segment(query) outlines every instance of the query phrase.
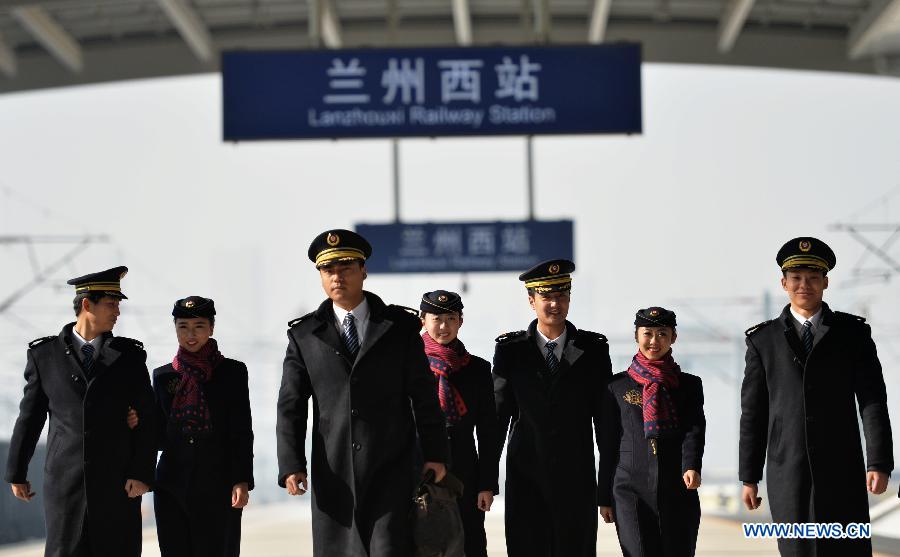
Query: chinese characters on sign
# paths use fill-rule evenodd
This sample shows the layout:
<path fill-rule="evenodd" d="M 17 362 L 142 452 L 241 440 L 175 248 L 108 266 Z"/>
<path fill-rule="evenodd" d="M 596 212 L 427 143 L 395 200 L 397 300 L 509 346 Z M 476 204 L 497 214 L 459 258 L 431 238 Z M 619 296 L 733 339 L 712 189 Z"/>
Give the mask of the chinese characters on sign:
<path fill-rule="evenodd" d="M 348 97 L 356 99 L 356 105 L 371 105 L 371 95 L 343 95 L 344 87 L 362 88 L 364 82 L 361 78 L 330 80 L 330 90 L 321 98 L 327 109 L 308 108 L 308 125 L 314 128 L 325 128 L 360 125 L 404 124 L 432 126 L 450 124 L 480 128 L 486 119 L 491 124 L 537 124 L 556 122 L 556 109 L 546 106 L 529 106 L 510 107 L 495 102 L 489 105 L 482 103 L 482 85 L 481 74 L 484 62 L 478 59 L 437 59 L 436 68 L 440 75 L 440 104 L 434 107 L 426 105 L 426 65 L 423 58 L 392 58 L 387 59 L 387 66 L 381 72 L 380 84 L 384 91 L 380 109 L 351 109 L 331 107 L 337 104 L 345 104 Z M 531 62 L 528 55 L 524 54 L 514 61 L 506 55 L 494 68 L 497 87 L 485 96 L 496 101 L 504 99 L 539 102 L 539 73 L 542 65 Z M 332 59 L 332 67 L 327 70 L 329 77 L 352 68 L 362 76 L 368 72 L 361 67 L 359 58 L 344 59 L 338 56 Z M 465 107 L 448 105 L 455 100 L 469 105 Z"/>
<path fill-rule="evenodd" d="M 543 260 L 560 257 L 573 258 L 573 221 L 532 221 L 510 222 L 394 224 L 377 225 L 363 224 L 357 225 L 356 230 L 378 248 L 367 262 L 367 270 L 376 273 L 431 272 L 475 272 L 520 271 L 528 268 Z"/>
<path fill-rule="evenodd" d="M 634 44 L 567 47 L 471 48 L 270 52 L 228 52 L 222 58 L 226 140 L 300 137 L 369 137 L 565 133 L 641 133 L 640 48 Z"/>

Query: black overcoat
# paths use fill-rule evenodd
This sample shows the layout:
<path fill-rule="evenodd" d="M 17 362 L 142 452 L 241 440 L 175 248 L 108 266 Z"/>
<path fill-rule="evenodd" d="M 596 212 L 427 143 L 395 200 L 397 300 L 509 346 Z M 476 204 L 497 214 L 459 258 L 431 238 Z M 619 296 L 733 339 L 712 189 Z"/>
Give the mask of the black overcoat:
<path fill-rule="evenodd" d="M 486 557 L 486 536 L 484 528 L 485 513 L 477 508 L 477 495 L 482 491 L 498 492 L 498 474 L 500 441 L 490 364 L 482 358 L 471 356 L 469 364 L 458 371 L 449 375 L 450 382 L 456 387 L 467 407 L 467 412 L 456 424 L 448 424 L 451 472 L 465 484 L 463 494 L 458 500 L 465 533 L 465 557 Z M 477 432 L 477 450 L 475 437 Z"/>
<path fill-rule="evenodd" d="M 424 352 L 419 318 L 402 307 L 385 305 L 377 295 L 366 292 L 370 313 L 367 332 L 355 360 L 351 361 L 337 329 L 331 300 L 325 300 L 316 311 L 291 323 L 278 403 L 277 436 L 280 486 L 284 486 L 287 475 L 308 469 L 304 445 L 307 433 L 308 399 L 313 399 L 311 484 L 314 555 L 320 556 L 404 557 L 410 554 L 411 534 L 408 521 L 413 491 L 419 478 L 415 468 L 417 435 L 426 461 L 447 462 L 448 448 L 444 417 L 437 400 L 435 381 Z"/>
<path fill-rule="evenodd" d="M 806 360 L 788 305 L 778 318 L 748 329 L 745 373 L 741 394 L 739 477 L 743 482 L 758 483 L 762 478 L 764 464 L 767 460 L 767 492 L 774 522 L 867 523 L 869 519 L 866 485 L 866 470 L 878 470 L 889 474 L 893 468 L 893 451 L 884 380 L 870 328 L 861 317 L 832 311 L 824 304 L 822 319 L 814 346 Z M 870 540 L 797 540 L 779 539 L 781 555 L 813 556 L 838 555 L 847 556 L 872 554 Z M 857 416 L 857 404 L 866 442 L 866 458 L 864 463 Z"/>
<path fill-rule="evenodd" d="M 99 358 L 88 378 L 76 356 L 71 336 L 73 324 L 67 324 L 58 336 L 40 339 L 30 344 L 25 371 L 26 386 L 10 444 L 6 481 L 12 483 L 26 482 L 28 465 L 48 415 L 49 419 L 48 448 L 43 485 L 47 533 L 45 556 L 50 557 L 68 557 L 81 539 L 86 519 L 91 553 L 94 557 L 124 557 L 141 555 L 141 498 L 128 498 L 125 489 L 126 480 L 135 479 L 152 486 L 156 452 L 156 437 L 152 391 L 146 365 L 146 354 L 138 341 L 106 334 Z M 129 430 L 125 420 L 130 406 L 143 418 L 135 430 Z"/>
<path fill-rule="evenodd" d="M 599 434 L 603 393 L 612 372 L 606 337 L 596 333 L 578 330 L 567 321 L 567 338 L 561 363 L 553 379 L 548 379 L 548 367 L 535 341 L 537 320 L 528 329 L 499 337 L 494 356 L 494 385 L 502 443 L 509 428 L 506 463 L 505 514 L 507 551 L 510 557 L 579 557 L 596 555 L 597 516 L 597 476 L 594 447 L 594 429 Z"/>
<path fill-rule="evenodd" d="M 687 373 L 679 373 L 679 387 L 670 391 L 678 420 L 678 428 L 665 437 L 652 440 L 645 438 L 643 424 L 642 386 L 625 372 L 614 375 L 608 386 L 603 413 L 602 447 L 600 453 L 600 469 L 599 504 L 614 507 L 615 525 L 624 557 L 686 557 L 694 555 L 700 519 L 699 497 L 696 490 L 687 490 L 682 475 L 688 470 L 695 470 L 700 474 L 705 443 L 705 419 L 703 411 L 703 392 L 700 378 Z"/>
<path fill-rule="evenodd" d="M 252 468 L 253 454 L 253 438 L 247 368 L 242 362 L 225 358 L 214 369 L 209 381 L 200 385 L 209 409 L 211 432 L 203 437 L 185 435 L 176 421 L 170 420 L 172 401 L 182 375 L 170 364 L 154 369 L 153 386 L 157 403 L 161 455 L 157 466 L 155 492 L 157 524 L 162 555 L 210 555 L 223 556 L 238 555 L 240 550 L 240 510 L 231 508 L 231 493 L 234 485 L 246 482 L 252 491 L 254 484 Z M 170 499 L 160 505 L 160 498 Z M 180 535 L 189 531 L 190 537 Z M 167 514 L 161 509 L 172 509 Z"/>

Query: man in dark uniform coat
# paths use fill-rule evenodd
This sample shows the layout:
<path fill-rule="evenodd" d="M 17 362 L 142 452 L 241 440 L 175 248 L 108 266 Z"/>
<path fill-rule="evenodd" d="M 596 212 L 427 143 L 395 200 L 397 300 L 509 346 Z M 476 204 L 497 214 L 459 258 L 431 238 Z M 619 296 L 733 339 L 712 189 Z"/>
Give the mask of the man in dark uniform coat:
<path fill-rule="evenodd" d="M 10 444 L 6 476 L 16 497 L 28 501 L 34 496 L 27 478 L 28 466 L 48 415 L 50 419 L 44 486 L 47 535 L 45 553 L 46 557 L 117 557 L 138 556 L 141 552 L 141 525 L 140 502 L 153 478 L 156 455 L 155 425 L 153 418 L 153 395 L 146 366 L 146 354 L 138 341 L 110 334 L 119 314 L 119 301 L 127 298 L 121 291 L 119 280 L 128 272 L 124 266 L 67 281 L 77 289 L 74 303 L 77 321 L 64 327 L 58 336 L 47 337 L 30 342 L 25 371 L 26 386 Z M 125 422 L 130 407 L 142 417 L 140 424 L 132 431 Z"/>
<path fill-rule="evenodd" d="M 494 388 L 503 444 L 509 428 L 506 463 L 505 518 L 507 551 L 510 557 L 579 557 L 596 555 L 598 502 L 594 444 L 600 427 L 601 403 L 611 369 L 607 339 L 601 334 L 577 329 L 567 320 L 573 263 L 567 259 L 543 262 L 520 276 L 528 291 L 528 299 L 537 317 L 526 330 L 498 336 L 494 359 Z"/>
<path fill-rule="evenodd" d="M 739 476 L 744 485 L 742 499 L 749 510 L 759 508 L 758 483 L 762 478 L 764 462 L 768 456 L 767 481 L 773 522 L 797 523 L 869 523 L 867 493 L 883 494 L 893 467 L 892 440 L 883 375 L 869 327 L 861 317 L 833 311 L 822 301 L 824 289 L 828 287 L 827 273 L 835 266 L 835 254 L 823 241 L 805 236 L 786 242 L 775 258 L 783 273 L 781 284 L 791 300 L 778 318 L 748 329 L 745 375 L 741 395 Z M 783 556 L 833 556 L 848 557 L 872 554 L 870 539 L 778 539 L 779 550 Z M 856 412 L 857 405 L 867 444 L 864 461 Z"/>
<path fill-rule="evenodd" d="M 327 298 L 316 311 L 291 322 L 278 404 L 277 436 L 280 485 L 292 495 L 304 494 L 308 487 L 305 448 L 309 398 L 313 398 L 312 477 L 313 550 L 316 556 L 406 557 L 411 554 L 411 536 L 408 519 L 414 489 L 419 478 L 415 465 L 417 433 L 427 470 L 434 470 L 438 481 L 444 477 L 448 449 L 444 417 L 438 403 L 434 378 L 429 368 L 420 334 L 421 324 L 414 310 L 385 304 L 379 297 L 362 289 L 366 274 L 365 261 L 372 252 L 367 240 L 349 230 L 332 230 L 315 237 L 307 253 L 318 269 Z"/>

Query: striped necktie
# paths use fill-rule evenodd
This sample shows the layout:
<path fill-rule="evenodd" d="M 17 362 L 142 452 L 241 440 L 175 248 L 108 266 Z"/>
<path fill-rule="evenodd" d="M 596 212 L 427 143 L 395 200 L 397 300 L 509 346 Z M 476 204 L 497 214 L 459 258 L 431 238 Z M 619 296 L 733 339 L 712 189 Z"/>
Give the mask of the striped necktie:
<path fill-rule="evenodd" d="M 560 363 L 554 352 L 554 351 L 558 344 L 554 341 L 550 341 L 545 345 L 547 352 L 546 359 L 547 365 L 551 373 L 551 374 L 555 373 L 558 369 Z"/>
<path fill-rule="evenodd" d="M 359 350 L 359 338 L 355 323 L 355 319 L 352 313 L 347 313 L 342 323 L 342 337 L 346 347 L 352 356 L 355 358 Z"/>
<path fill-rule="evenodd" d="M 94 359 L 95 349 L 93 345 L 88 342 L 81 347 L 81 351 L 83 355 L 83 366 L 87 374 L 90 374 L 92 372 L 94 365 Z"/>
<path fill-rule="evenodd" d="M 801 339 L 806 358 L 808 358 L 813 348 L 813 342 L 812 323 L 807 319 L 802 326 L 802 334 Z"/>

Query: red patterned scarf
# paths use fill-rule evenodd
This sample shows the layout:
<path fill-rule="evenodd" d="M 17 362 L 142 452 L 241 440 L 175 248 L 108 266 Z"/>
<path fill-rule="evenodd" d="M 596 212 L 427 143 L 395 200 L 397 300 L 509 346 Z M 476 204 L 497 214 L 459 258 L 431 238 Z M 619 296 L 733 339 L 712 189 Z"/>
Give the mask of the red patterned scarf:
<path fill-rule="evenodd" d="M 174 369 L 182 375 L 176 389 L 171 408 L 171 415 L 173 420 L 180 423 L 182 432 L 186 435 L 195 435 L 207 433 L 211 430 L 211 423 L 209 409 L 201 385 L 209 381 L 213 374 L 213 370 L 224 358 L 218 349 L 216 340 L 211 338 L 196 352 L 190 352 L 180 346 L 172 363 Z"/>
<path fill-rule="evenodd" d="M 651 360 L 647 358 L 639 351 L 634 357 L 631 365 L 628 370 L 628 375 L 642 386 L 642 395 L 644 430 L 645 438 L 656 438 L 664 435 L 678 428 L 678 418 L 674 402 L 671 397 L 670 390 L 678 388 L 680 368 L 674 360 L 671 350 L 664 357 L 658 360 Z"/>
<path fill-rule="evenodd" d="M 456 424 L 467 412 L 467 408 L 458 390 L 449 380 L 450 375 L 457 372 L 468 364 L 470 360 L 470 355 L 463 344 L 458 338 L 447 345 L 442 345 L 435 340 L 425 331 L 422 335 L 425 347 L 425 351 L 432 371 L 438 380 L 438 394 L 441 408 L 448 422 Z"/>

